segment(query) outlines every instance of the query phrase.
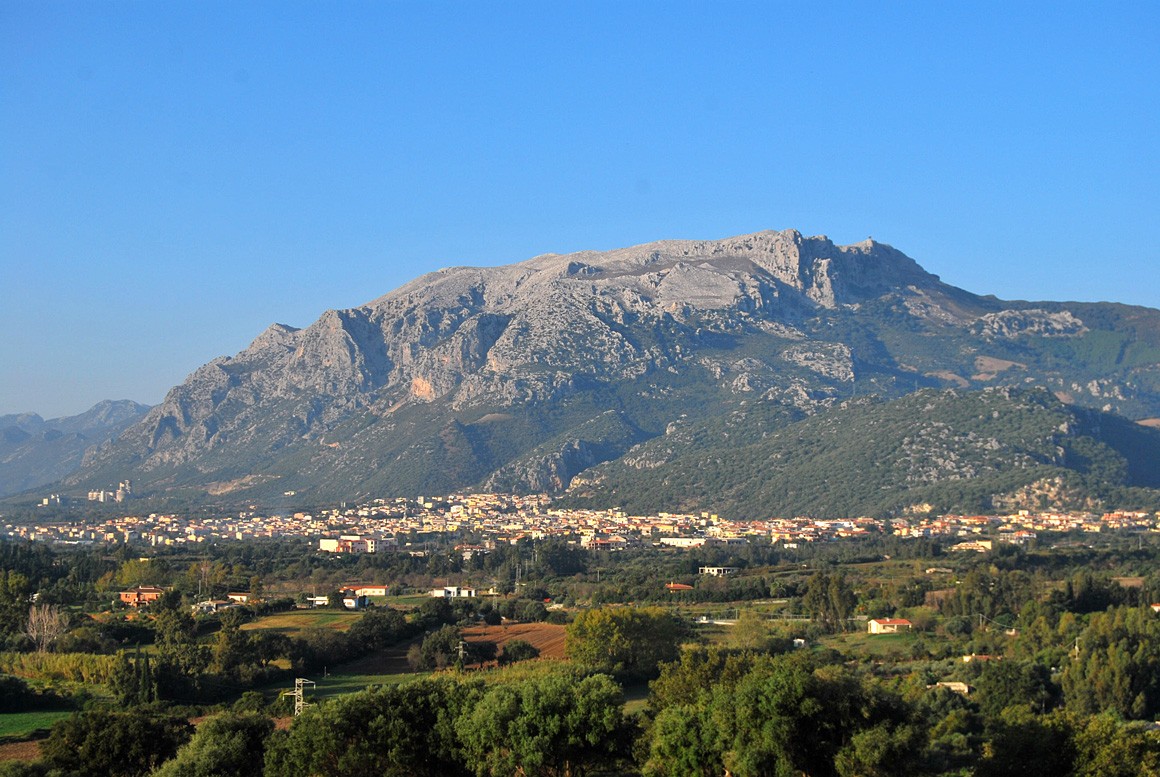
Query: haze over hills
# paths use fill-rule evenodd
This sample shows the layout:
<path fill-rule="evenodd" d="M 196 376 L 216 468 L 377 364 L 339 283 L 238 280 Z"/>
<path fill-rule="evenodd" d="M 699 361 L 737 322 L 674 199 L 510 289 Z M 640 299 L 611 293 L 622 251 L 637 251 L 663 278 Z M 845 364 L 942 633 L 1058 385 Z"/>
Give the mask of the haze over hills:
<path fill-rule="evenodd" d="M 90 451 L 65 486 L 76 489 L 132 477 L 136 491 L 259 500 L 289 491 L 320 500 L 472 489 L 560 491 L 593 465 L 666 444 L 704 455 L 733 444 L 705 435 L 681 438 L 680 430 L 742 417 L 750 432 L 767 434 L 870 394 L 889 400 L 923 389 L 1043 386 L 1065 403 L 1140 420 L 1160 416 L 1160 311 L 1106 303 L 1008 302 L 951 287 L 890 246 L 871 241 L 844 246 L 789 230 L 711 241 L 664 241 L 612 251 L 543 256 L 499 268 L 452 268 L 426 275 L 359 308 L 327 312 L 305 330 L 274 324 L 241 353 L 205 364 L 115 440 Z M 872 509 L 883 500 L 846 500 L 845 510 Z M 598 480 L 584 478 L 585 489 L 599 497 Z"/>
<path fill-rule="evenodd" d="M 85 450 L 108 440 L 144 416 L 149 407 L 129 400 L 107 401 L 99 403 L 84 413 L 74 416 L 45 420 L 35 413 L 0 415 L 0 497 L 56 482 L 73 471 L 80 465 Z"/>

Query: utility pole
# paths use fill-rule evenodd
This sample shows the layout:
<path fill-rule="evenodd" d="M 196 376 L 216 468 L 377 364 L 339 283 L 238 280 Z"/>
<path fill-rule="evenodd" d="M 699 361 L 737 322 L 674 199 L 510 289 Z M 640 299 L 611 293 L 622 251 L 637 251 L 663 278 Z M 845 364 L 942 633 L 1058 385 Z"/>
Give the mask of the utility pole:
<path fill-rule="evenodd" d="M 280 695 L 285 696 L 292 696 L 294 699 L 294 716 L 297 717 L 302 714 L 306 707 L 311 705 L 305 701 L 304 694 L 305 687 L 307 684 L 313 688 L 317 684 L 313 681 L 302 678 L 295 678 L 295 691 L 287 691 Z"/>

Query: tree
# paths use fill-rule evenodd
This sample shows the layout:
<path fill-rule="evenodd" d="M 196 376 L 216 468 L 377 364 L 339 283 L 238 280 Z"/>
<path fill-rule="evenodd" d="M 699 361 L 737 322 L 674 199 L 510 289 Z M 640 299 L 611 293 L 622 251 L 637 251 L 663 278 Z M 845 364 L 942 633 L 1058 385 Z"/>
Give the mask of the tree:
<path fill-rule="evenodd" d="M 1035 663 L 1006 660 L 995 662 L 988 662 L 975 682 L 978 703 L 984 716 L 995 719 L 1005 707 L 1018 704 L 1025 705 L 1035 712 L 1044 712 L 1054 706 L 1057 690 L 1051 682 L 1050 672 L 1044 667 Z"/>
<path fill-rule="evenodd" d="M 737 621 L 731 631 L 731 643 L 738 648 L 748 650 L 763 650 L 769 647 L 771 640 L 770 630 L 768 621 L 753 609 L 748 608 L 741 610 Z"/>
<path fill-rule="evenodd" d="M 24 620 L 28 613 L 29 601 L 33 592 L 31 584 L 27 576 L 17 571 L 10 570 L 0 571 L 0 634 L 17 634 L 22 632 L 24 625 Z"/>
<path fill-rule="evenodd" d="M 650 735 L 647 775 L 718 774 L 726 771 L 737 776 L 844 775 L 881 775 L 907 773 L 917 760 L 919 740 L 910 721 L 911 708 L 897 696 L 841 666 L 814 667 L 810 658 L 798 654 L 749 657 L 750 666 L 718 661 L 711 652 L 704 659 L 682 663 L 682 668 L 666 667 L 665 682 L 653 688 L 657 697 L 676 700 L 661 710 Z M 722 680 L 707 690 L 696 691 L 703 668 L 720 666 Z M 687 671 L 692 686 L 683 690 L 676 676 Z"/>
<path fill-rule="evenodd" d="M 848 584 L 843 573 L 831 574 L 824 570 L 817 570 L 809 581 L 803 604 L 815 622 L 828 631 L 846 630 L 849 625 L 849 620 L 853 613 L 857 600 L 852 588 Z"/>
<path fill-rule="evenodd" d="M 656 718 L 649 742 L 649 755 L 642 772 L 648 777 L 714 777 L 722 773 L 720 743 L 706 709 L 703 705 L 681 704 L 663 708 Z"/>
<path fill-rule="evenodd" d="M 456 727 L 469 763 L 480 777 L 518 774 L 548 777 L 566 777 L 580 773 L 586 767 L 609 762 L 614 759 L 623 736 L 622 694 L 618 685 L 605 675 L 595 675 L 578 680 L 566 675 L 552 675 L 519 683 L 492 686 L 471 710 L 461 715 Z"/>
<path fill-rule="evenodd" d="M 1025 706 L 1016 705 L 1005 708 L 997 719 L 988 723 L 989 740 L 985 746 L 984 758 L 978 762 L 976 773 L 982 777 L 1022 777 L 1028 773 L 1060 775 L 1069 774 L 1075 758 L 1070 721 L 1057 713 L 1038 715 Z"/>
<path fill-rule="evenodd" d="M 38 652 L 46 652 L 49 646 L 68 629 L 68 616 L 65 611 L 55 605 L 33 605 L 29 611 L 28 618 L 25 628 L 25 633 L 35 644 Z"/>
<path fill-rule="evenodd" d="M 454 777 L 470 773 L 460 754 L 454 723 L 458 716 L 473 705 L 480 694 L 479 684 L 440 679 L 419 681 L 400 686 L 380 687 L 340 697 L 319 707 L 312 707 L 295 720 L 288 733 L 275 735 L 268 744 L 265 777 L 290 777 L 342 775 L 346 777 Z"/>
<path fill-rule="evenodd" d="M 660 608 L 602 608 L 580 612 L 566 630 L 566 651 L 568 656 L 579 665 L 610 673 L 626 679 L 644 679 L 655 675 L 660 662 L 675 660 L 679 653 L 679 641 L 684 631 L 683 624 L 670 613 Z"/>
<path fill-rule="evenodd" d="M 353 624 L 348 633 L 359 652 L 369 652 L 385 648 L 398 642 L 414 632 L 401 612 L 387 608 L 380 608 L 367 611 Z"/>
<path fill-rule="evenodd" d="M 499 656 L 499 661 L 500 665 L 507 665 L 515 662 L 537 658 L 540 654 L 540 650 L 525 640 L 519 639 L 513 639 L 504 644 L 502 652 Z"/>
<path fill-rule="evenodd" d="M 91 710 L 57 722 L 41 747 L 43 758 L 51 768 L 58 769 L 72 777 L 139 777 L 148 773 L 173 756 L 181 745 L 188 741 L 193 728 L 184 718 L 142 713 L 114 713 Z"/>
<path fill-rule="evenodd" d="M 121 706 L 126 708 L 149 703 L 157 699 L 157 682 L 151 667 L 148 654 L 141 651 L 139 646 L 132 661 L 125 651 L 120 651 L 109 678 L 109 686 Z"/>
<path fill-rule="evenodd" d="M 412 664 L 412 668 L 416 670 L 429 670 L 445 668 L 459 661 L 462 640 L 460 632 L 455 626 L 444 626 L 425 637 L 417 651 L 409 652 L 408 659 Z"/>
<path fill-rule="evenodd" d="M 243 665 L 257 663 L 257 657 L 254 645 L 247 632 L 243 632 L 234 624 L 224 625 L 218 633 L 212 652 L 213 658 L 213 668 L 218 672 L 234 679 L 238 678 L 238 671 Z"/>
<path fill-rule="evenodd" d="M 716 647 L 694 647 L 682 650 L 678 661 L 661 664 L 659 676 L 649 684 L 650 691 L 649 706 L 655 710 L 662 710 L 667 707 L 682 704 L 690 705 L 698 702 L 704 694 L 709 694 L 718 685 L 730 691 L 758 664 L 768 662 L 771 658 L 750 653 L 739 653 Z"/>
<path fill-rule="evenodd" d="M 1148 608 L 1122 607 L 1103 613 L 1092 613 L 1087 627 L 1079 636 L 1077 653 L 1064 669 L 1062 683 L 1066 704 L 1079 713 L 1090 714 L 1111 710 L 1127 718 L 1150 718 L 1160 710 L 1160 622 Z"/>
<path fill-rule="evenodd" d="M 189 742 L 180 748 L 173 759 L 165 763 L 153 773 L 153 777 L 231 777 L 235 775 L 256 775 L 262 772 L 266 743 L 274 728 L 273 720 L 265 716 L 251 713 L 237 714 L 227 713 L 209 719 L 201 724 Z"/>
<path fill-rule="evenodd" d="M 158 613 L 153 620 L 153 625 L 158 646 L 166 646 L 195 643 L 197 633 L 197 623 L 190 614 L 184 611 L 165 609 Z"/>
<path fill-rule="evenodd" d="M 1075 772 L 1076 777 L 1160 777 L 1160 738 L 1150 734 L 1138 724 L 1127 724 L 1110 714 L 1101 714 L 1087 719 L 1075 733 L 1074 740 L 1076 749 Z"/>

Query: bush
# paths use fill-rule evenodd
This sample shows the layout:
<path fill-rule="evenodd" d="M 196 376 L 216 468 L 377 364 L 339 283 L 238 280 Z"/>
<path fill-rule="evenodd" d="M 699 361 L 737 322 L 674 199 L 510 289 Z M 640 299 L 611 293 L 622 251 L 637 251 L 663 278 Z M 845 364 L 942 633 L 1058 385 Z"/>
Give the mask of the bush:
<path fill-rule="evenodd" d="M 189 740 L 193 728 L 184 718 L 161 716 L 144 712 L 116 713 L 93 711 L 75 715 L 54 725 L 49 737 L 40 745 L 44 760 L 50 768 L 58 769 L 71 777 L 137 777 L 148 773 L 175 755 L 179 747 Z"/>
<path fill-rule="evenodd" d="M 505 665 L 525 660 L 537 658 L 540 654 L 540 650 L 527 641 L 519 639 L 514 639 L 505 644 L 502 652 L 499 657 L 499 661 L 500 665 Z"/>

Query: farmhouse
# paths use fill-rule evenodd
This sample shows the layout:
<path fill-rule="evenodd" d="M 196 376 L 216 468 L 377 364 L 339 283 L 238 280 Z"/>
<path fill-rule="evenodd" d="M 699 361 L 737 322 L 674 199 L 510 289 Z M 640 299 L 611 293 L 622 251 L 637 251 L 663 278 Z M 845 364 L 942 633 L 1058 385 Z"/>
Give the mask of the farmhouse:
<path fill-rule="evenodd" d="M 913 625 L 909 620 L 885 618 L 886 619 L 873 619 L 868 622 L 868 633 L 875 634 L 895 633 L 912 629 Z"/>
<path fill-rule="evenodd" d="M 343 586 L 343 590 L 349 590 L 360 596 L 368 597 L 375 596 L 387 596 L 387 585 L 365 584 L 348 584 Z"/>
<path fill-rule="evenodd" d="M 471 598 L 476 597 L 476 589 L 456 586 L 444 586 L 446 587 L 433 589 L 431 592 L 431 597 L 442 598 Z"/>
<path fill-rule="evenodd" d="M 160 599 L 165 592 L 163 588 L 151 586 L 138 586 L 129 590 L 119 592 L 120 601 L 132 607 L 139 607 Z"/>
<path fill-rule="evenodd" d="M 354 591 L 349 590 L 341 591 L 342 602 L 345 609 L 352 610 L 362 610 L 366 608 L 369 602 L 367 596 L 358 594 Z"/>
<path fill-rule="evenodd" d="M 191 605 L 191 610 L 193 614 L 212 614 L 227 609 L 239 606 L 238 604 L 230 600 L 207 600 Z"/>

